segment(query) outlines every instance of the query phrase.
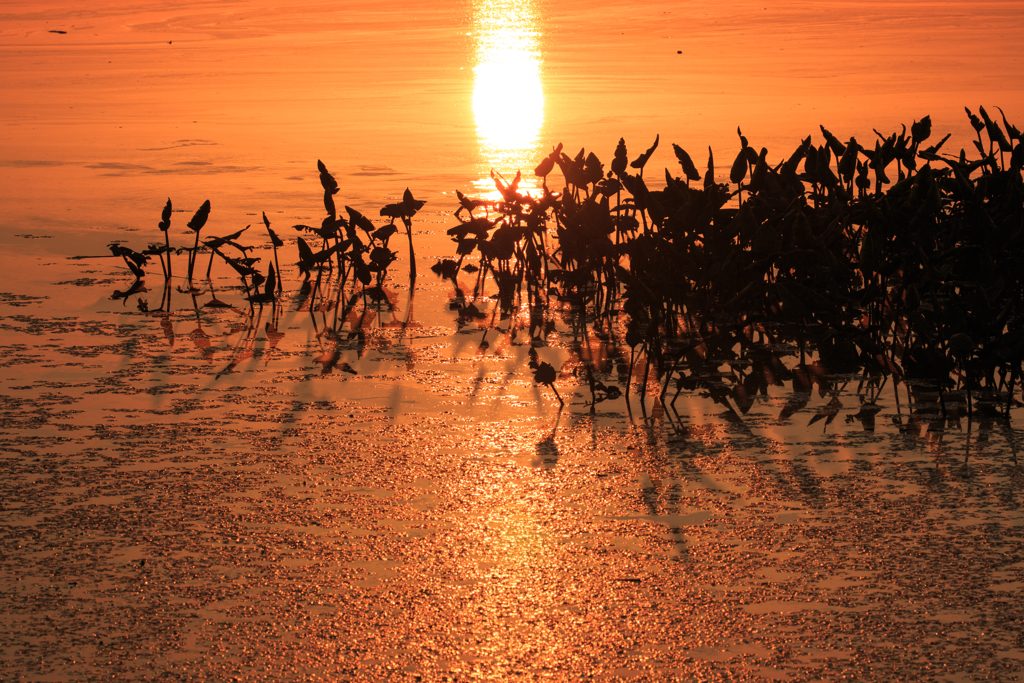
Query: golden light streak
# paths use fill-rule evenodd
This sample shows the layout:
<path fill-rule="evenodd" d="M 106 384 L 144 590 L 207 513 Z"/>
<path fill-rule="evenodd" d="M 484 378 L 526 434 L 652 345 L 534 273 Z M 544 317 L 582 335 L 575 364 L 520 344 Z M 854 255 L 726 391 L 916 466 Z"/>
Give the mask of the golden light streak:
<path fill-rule="evenodd" d="M 512 178 L 518 169 L 530 176 L 539 146 L 539 135 L 544 119 L 544 97 L 535 0 L 477 0 L 474 4 L 474 33 L 476 45 L 476 64 L 474 68 L 473 110 L 482 156 L 488 166 Z M 493 189 L 488 177 L 487 184 Z"/>

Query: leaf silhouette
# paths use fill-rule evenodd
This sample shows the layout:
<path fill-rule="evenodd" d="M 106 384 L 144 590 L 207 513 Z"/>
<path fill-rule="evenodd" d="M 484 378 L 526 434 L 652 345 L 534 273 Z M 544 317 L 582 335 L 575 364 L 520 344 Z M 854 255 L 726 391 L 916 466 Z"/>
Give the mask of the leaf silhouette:
<path fill-rule="evenodd" d="M 660 133 L 656 138 L 653 144 L 647 151 L 642 154 L 634 161 L 629 165 L 633 168 L 641 169 L 641 174 L 644 167 L 658 146 L 660 139 Z"/>
<path fill-rule="evenodd" d="M 398 229 L 394 223 L 390 223 L 374 231 L 371 235 L 372 240 L 387 242 L 389 238 L 398 232 Z"/>
<path fill-rule="evenodd" d="M 299 254 L 299 267 L 301 272 L 308 273 L 315 265 L 314 255 L 312 250 L 303 238 L 297 238 L 297 243 Z"/>
<path fill-rule="evenodd" d="M 169 197 L 165 206 L 162 211 L 162 215 L 161 220 L 158 226 L 160 230 L 166 232 L 170 226 L 172 210 L 172 204 Z"/>
<path fill-rule="evenodd" d="M 1008 122 L 1003 111 L 1000 107 L 996 107 L 1001 113 L 1003 123 L 1009 137 L 1019 142 L 1022 141 L 1022 135 L 1020 130 L 1019 130 Z"/>
<path fill-rule="evenodd" d="M 687 152 L 677 144 L 673 144 L 673 149 L 678 160 L 688 181 L 699 181 L 701 176 L 691 158 Z"/>
<path fill-rule="evenodd" d="M 827 142 L 828 147 L 831 152 L 837 159 L 842 157 L 845 152 L 845 146 L 830 132 L 821 124 L 820 129 Z"/>
<path fill-rule="evenodd" d="M 373 264 L 379 269 L 386 267 L 396 259 L 395 253 L 384 247 L 374 247 L 370 253 L 370 258 Z"/>
<path fill-rule="evenodd" d="M 715 185 L 714 174 L 714 168 L 713 151 L 709 145 L 709 155 L 707 168 L 707 172 L 704 179 L 704 183 L 705 189 L 709 189 Z"/>
<path fill-rule="evenodd" d="M 422 209 L 426 202 L 423 200 L 416 200 L 413 196 L 409 188 L 406 188 L 403 194 L 403 203 L 409 212 L 406 216 L 411 217 L 417 212 Z"/>
<path fill-rule="evenodd" d="M 283 247 L 284 243 L 276 234 L 271 228 L 267 227 L 268 232 L 271 239 L 272 243 L 275 247 Z"/>
<path fill-rule="evenodd" d="M 197 233 L 204 227 L 208 219 L 211 208 L 210 201 L 206 200 L 196 212 L 191 220 L 190 220 L 186 226 Z"/>
<path fill-rule="evenodd" d="M 270 264 L 268 270 L 268 274 L 266 278 L 263 296 L 265 300 L 272 301 L 275 297 L 275 292 L 277 284 L 276 272 L 273 264 Z"/>
<path fill-rule="evenodd" d="M 147 259 L 145 256 L 127 247 L 125 247 L 117 243 L 112 243 L 108 245 L 111 252 L 115 256 L 121 256 L 126 260 L 132 260 L 138 265 L 142 265 L 146 263 Z"/>
<path fill-rule="evenodd" d="M 811 137 L 808 135 L 794 151 L 783 165 L 780 172 L 784 177 L 789 176 L 795 176 L 800 161 L 803 160 L 811 146 Z"/>
<path fill-rule="evenodd" d="M 372 233 L 375 229 L 375 228 L 370 220 L 357 210 L 349 206 L 344 206 L 349 216 L 349 223 L 354 227 L 358 227 L 368 234 Z"/>
<path fill-rule="evenodd" d="M 540 362 L 534 371 L 534 379 L 537 383 L 549 386 L 553 390 L 561 405 L 565 404 L 554 385 L 557 378 L 557 372 L 553 366 L 546 362 Z"/>
<path fill-rule="evenodd" d="M 992 141 L 996 143 L 1002 152 L 1012 151 L 1012 147 L 997 124 L 989 117 L 984 107 L 979 107 L 979 112 L 982 116 L 987 133 Z"/>
<path fill-rule="evenodd" d="M 930 117 L 926 115 L 919 121 L 914 121 L 911 127 L 911 136 L 915 144 L 919 144 L 929 138 L 931 133 L 931 125 L 932 125 Z"/>
<path fill-rule="evenodd" d="M 747 161 L 747 157 L 744 146 L 739 152 L 732 166 L 730 174 L 730 179 L 733 184 L 738 184 L 742 182 L 746 175 L 748 166 Z"/>
<path fill-rule="evenodd" d="M 859 149 L 859 145 L 855 138 L 851 137 L 849 141 L 846 145 L 845 151 L 837 163 L 839 174 L 843 181 L 847 183 L 851 182 L 856 169 L 856 165 Z"/>
<path fill-rule="evenodd" d="M 490 203 L 485 200 L 480 200 L 468 198 L 460 191 L 456 189 L 456 194 L 460 203 L 460 207 L 456 210 L 455 215 L 458 218 L 460 214 L 463 210 L 468 211 L 472 217 L 472 211 L 481 206 L 484 206 Z"/>
<path fill-rule="evenodd" d="M 515 203 L 517 199 L 517 194 L 518 186 L 521 180 L 521 172 L 517 171 L 516 177 L 507 186 L 503 181 L 501 177 L 492 170 L 491 175 L 496 187 L 506 203 Z"/>
<path fill-rule="evenodd" d="M 546 157 L 535 167 L 534 172 L 535 176 L 540 177 L 545 177 L 550 174 L 554 167 L 555 163 L 555 159 L 550 155 Z"/>
<path fill-rule="evenodd" d="M 620 138 L 615 150 L 614 157 L 611 166 L 612 171 L 616 176 L 624 174 L 628 164 L 627 150 L 624 138 Z"/>
<path fill-rule="evenodd" d="M 979 119 L 979 117 L 972 113 L 969 108 L 965 107 L 965 110 L 970 120 L 971 125 L 975 132 L 979 132 L 985 128 L 985 124 Z"/>
<path fill-rule="evenodd" d="M 325 192 L 332 195 L 338 192 L 339 188 L 337 181 L 334 178 L 329 172 L 321 160 L 317 160 L 317 166 L 320 173 L 320 181 Z"/>
<path fill-rule="evenodd" d="M 584 164 L 584 179 L 589 184 L 595 184 L 600 181 L 604 176 L 603 169 L 603 165 L 595 154 L 592 151 L 586 158 Z"/>

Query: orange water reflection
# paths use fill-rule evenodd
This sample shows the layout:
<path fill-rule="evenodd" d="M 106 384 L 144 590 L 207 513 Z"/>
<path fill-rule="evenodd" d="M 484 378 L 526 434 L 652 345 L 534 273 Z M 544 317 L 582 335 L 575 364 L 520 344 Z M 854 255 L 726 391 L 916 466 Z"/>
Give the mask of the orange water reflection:
<path fill-rule="evenodd" d="M 527 170 L 533 167 L 533 160 L 540 148 L 539 136 L 544 120 L 543 66 L 539 43 L 538 15 L 535 0 L 478 0 L 473 7 L 473 19 L 475 50 L 473 109 L 481 158 L 487 173 L 490 169 L 513 175 L 519 170 Z M 482 191 L 494 191 L 494 183 L 487 177 L 476 184 Z"/>

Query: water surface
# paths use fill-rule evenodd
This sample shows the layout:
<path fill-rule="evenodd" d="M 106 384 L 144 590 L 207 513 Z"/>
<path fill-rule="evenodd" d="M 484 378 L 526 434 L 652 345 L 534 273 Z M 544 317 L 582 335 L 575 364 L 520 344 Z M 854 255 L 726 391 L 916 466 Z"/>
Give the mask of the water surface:
<path fill-rule="evenodd" d="M 435 259 L 450 256 L 455 190 L 483 192 L 492 168 L 508 177 L 531 168 L 555 143 L 595 150 L 607 164 L 621 135 L 634 158 L 661 134 L 650 175 L 676 165 L 668 142 L 684 145 L 700 163 L 709 144 L 727 161 L 737 150 L 736 127 L 780 159 L 819 125 L 866 142 L 929 114 L 954 151 L 971 143 L 962 106 L 1002 106 L 1012 123 L 1021 117 L 1021 10 L 1014 2 L 650 3 L 642 5 L 480 0 L 461 3 L 271 5 L 265 2 L 107 3 L 99 10 L 58 3 L 6 3 L 0 19 L 0 162 L 4 285 L 0 286 L 0 603 L 0 657 L 11 680 L 532 680 L 1014 680 L 1022 675 L 1020 410 L 1007 422 L 940 410 L 919 388 L 845 375 L 777 386 L 745 403 L 685 392 L 674 402 L 633 396 L 595 404 L 578 375 L 583 353 L 600 360 L 606 382 L 630 382 L 627 348 L 576 335 L 567 311 L 536 348 L 482 298 L 483 318 L 467 317 L 458 291 L 426 270 Z M 205 198 L 214 204 L 208 231 L 222 235 L 267 217 L 286 239 L 281 261 L 295 262 L 294 223 L 315 223 L 324 213 L 315 160 L 322 158 L 342 184 L 338 199 L 372 215 L 408 187 L 428 205 L 413 223 L 421 274 L 411 291 L 404 251 L 387 284 L 393 307 L 361 306 L 337 321 L 331 308 L 308 310 L 291 265 L 279 317 L 252 317 L 222 264 L 197 300 L 174 290 L 168 312 L 142 312 L 139 297 L 157 309 L 162 282 L 126 301 L 109 298 L 133 279 L 112 259 L 67 260 L 73 254 L 102 254 L 112 238 L 140 247 L 162 238 L 155 226 L 166 197 L 173 197 L 172 243 L 191 241 L 185 222 Z M 558 369 L 564 410 L 528 369 L 531 350 Z M 212 285 L 232 309 L 206 308 Z M 263 236 L 255 255 L 271 259 Z"/>
<path fill-rule="evenodd" d="M 107 3 L 100 10 L 59 3 L 6 3 L 0 22 L 2 155 L 5 243 L 24 229 L 52 229 L 62 234 L 150 225 L 167 195 L 186 207 L 212 198 L 219 221 L 244 226 L 246 211 L 284 212 L 288 220 L 304 217 L 317 202 L 315 160 L 323 157 L 342 178 L 343 196 L 355 204 L 382 202 L 411 184 L 433 211 L 451 210 L 443 193 L 476 188 L 492 167 L 506 175 L 529 169 L 558 141 L 609 158 L 622 135 L 635 156 L 659 135 L 690 150 L 698 161 L 709 144 L 726 160 L 737 147 L 736 127 L 779 160 L 822 123 L 844 140 L 854 134 L 864 143 L 930 114 L 938 131 L 955 133 L 950 150 L 971 145 L 964 106 L 1002 106 L 1012 121 L 1024 110 L 1020 84 L 1024 22 L 1018 2 L 827 2 L 645 3 L 642 8 L 608 2 L 558 3 L 540 0 L 421 3 L 309 3 L 289 8 L 247 0 L 167 4 Z M 676 167 L 670 149 L 661 149 L 649 168 Z"/>

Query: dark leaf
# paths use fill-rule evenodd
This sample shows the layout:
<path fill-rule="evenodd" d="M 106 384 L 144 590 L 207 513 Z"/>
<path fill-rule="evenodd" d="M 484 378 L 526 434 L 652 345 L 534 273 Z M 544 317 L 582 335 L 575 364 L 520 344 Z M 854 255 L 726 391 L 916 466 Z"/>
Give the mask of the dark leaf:
<path fill-rule="evenodd" d="M 372 233 L 375 229 L 371 221 L 358 211 L 349 206 L 345 207 L 349 215 L 349 221 L 350 225 L 361 228 L 368 234 Z"/>
<path fill-rule="evenodd" d="M 856 165 L 859 148 L 859 144 L 851 137 L 842 156 L 839 160 L 837 165 L 840 177 L 847 183 L 851 181 L 856 170 Z"/>
<path fill-rule="evenodd" d="M 393 203 L 384 206 L 380 210 L 380 216 L 389 218 L 393 220 L 402 218 L 404 209 L 403 205 L 400 203 Z"/>
<path fill-rule="evenodd" d="M 367 264 L 363 261 L 361 257 L 355 257 L 353 261 L 354 270 L 357 278 L 363 285 L 368 285 L 371 281 L 372 277 L 371 272 Z"/>
<path fill-rule="evenodd" d="M 253 249 L 250 247 L 244 247 L 234 242 L 251 226 L 247 226 L 241 230 L 224 237 L 215 237 L 202 243 L 212 249 L 218 249 L 226 244 L 233 246 L 243 252 Z"/>
<path fill-rule="evenodd" d="M 315 264 L 314 255 L 311 249 L 304 239 L 300 237 L 296 239 L 299 253 L 299 262 L 300 270 L 307 273 Z"/>
<path fill-rule="evenodd" d="M 678 145 L 673 144 L 673 149 L 686 177 L 690 181 L 699 181 L 701 177 L 694 164 L 691 158 L 685 150 Z"/>
<path fill-rule="evenodd" d="M 653 144 L 647 151 L 642 154 L 634 161 L 630 165 L 632 168 L 643 169 L 646 164 L 658 146 L 660 138 L 660 135 L 656 135 L 656 138 Z"/>
<path fill-rule="evenodd" d="M 1002 152 L 1011 151 L 1012 147 L 997 124 L 989 117 L 984 107 L 980 107 L 979 111 L 984 121 L 987 133 L 992 141 L 996 143 Z"/>
<path fill-rule="evenodd" d="M 276 273 L 273 264 L 269 264 L 268 273 L 265 284 L 264 293 L 264 297 L 269 300 L 273 300 L 275 297 L 275 292 L 277 285 Z"/>
<path fill-rule="evenodd" d="M 534 170 L 535 175 L 539 177 L 545 177 L 550 174 L 554 167 L 555 163 L 555 158 L 549 155 L 542 160 L 541 162 Z"/>
<path fill-rule="evenodd" d="M 785 177 L 794 177 L 800 162 L 804 158 L 811 146 L 811 137 L 807 136 L 798 147 L 782 166 L 780 173 Z"/>
<path fill-rule="evenodd" d="M 842 157 L 845 152 L 845 146 L 830 132 L 822 126 L 820 126 L 821 131 L 827 142 L 827 145 L 832 154 L 838 159 Z"/>
<path fill-rule="evenodd" d="M 172 204 L 170 198 L 168 198 L 167 202 L 164 208 L 163 208 L 161 220 L 158 226 L 160 230 L 165 232 L 169 229 L 170 225 L 172 210 Z"/>
<path fill-rule="evenodd" d="M 541 362 L 539 364 L 534 372 L 534 381 L 540 384 L 551 385 L 557 380 L 557 373 L 553 366 L 546 362 Z"/>
<path fill-rule="evenodd" d="M 395 253 L 384 247 L 374 247 L 370 253 L 370 258 L 372 262 L 383 268 L 387 266 L 396 259 Z"/>
<path fill-rule="evenodd" d="M 413 217 L 426 203 L 424 200 L 416 200 L 409 189 L 407 187 L 403 194 L 402 204 L 404 208 L 403 216 L 407 218 Z"/>
<path fill-rule="evenodd" d="M 603 165 L 594 153 L 590 153 L 586 158 L 584 165 L 584 175 L 585 181 L 589 184 L 596 184 L 604 178 Z"/>
<path fill-rule="evenodd" d="M 207 222 L 211 208 L 209 200 L 206 200 L 194 215 L 192 219 L 188 222 L 187 227 L 198 233 Z"/>
<path fill-rule="evenodd" d="M 985 128 L 985 124 L 975 115 L 971 112 L 969 108 L 965 107 L 965 110 L 970 120 L 972 128 L 977 132 L 979 132 Z"/>
<path fill-rule="evenodd" d="M 912 139 L 915 144 L 919 144 L 928 139 L 931 133 L 931 121 L 930 116 L 925 116 L 919 121 L 915 121 L 911 127 L 911 133 Z"/>
<path fill-rule="evenodd" d="M 1009 137 L 1021 143 L 1022 139 L 1021 131 L 1014 126 L 1009 124 L 1002 109 L 997 106 L 1002 116 L 1003 123 Z"/>
<path fill-rule="evenodd" d="M 272 242 L 275 247 L 283 247 L 284 243 L 268 225 L 267 229 L 270 236 Z"/>
<path fill-rule="evenodd" d="M 744 146 L 739 152 L 732 166 L 730 174 L 730 179 L 733 184 L 740 184 L 746 176 L 748 168 L 747 157 Z"/>
<path fill-rule="evenodd" d="M 612 172 L 616 175 L 620 175 L 625 172 L 628 162 L 627 151 L 624 138 L 620 138 L 616 148 L 611 166 Z"/>
<path fill-rule="evenodd" d="M 392 236 L 398 232 L 398 228 L 392 223 L 390 223 L 378 229 L 371 234 L 371 238 L 377 241 L 386 242 Z"/>
<path fill-rule="evenodd" d="M 317 164 L 320 175 L 320 181 L 324 190 L 327 195 L 332 195 L 338 192 L 338 185 L 335 179 L 328 171 L 322 161 L 318 160 Z"/>

